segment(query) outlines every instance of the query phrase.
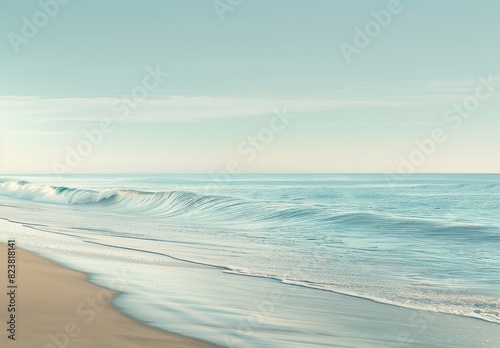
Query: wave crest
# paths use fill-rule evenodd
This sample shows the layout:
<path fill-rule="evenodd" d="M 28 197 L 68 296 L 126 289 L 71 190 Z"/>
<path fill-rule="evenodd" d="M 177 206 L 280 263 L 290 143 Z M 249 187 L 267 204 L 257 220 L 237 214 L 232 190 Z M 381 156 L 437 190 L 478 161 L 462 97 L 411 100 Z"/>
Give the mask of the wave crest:
<path fill-rule="evenodd" d="M 302 217 L 309 214 L 307 210 L 298 212 L 299 208 L 269 209 L 260 202 L 254 202 L 227 196 L 205 195 L 184 191 L 166 191 L 152 192 L 132 190 L 116 189 L 99 191 L 84 189 L 71 188 L 60 186 L 38 185 L 23 181 L 16 182 L 15 181 L 0 183 L 0 195 L 9 197 L 37 202 L 66 205 L 96 205 L 105 206 L 117 212 L 153 216 L 169 217 L 174 216 L 185 216 L 195 214 L 197 219 L 208 220 L 216 220 L 223 216 L 225 220 L 265 221 L 270 219 L 288 217 Z"/>
<path fill-rule="evenodd" d="M 109 198 L 117 194 L 116 190 L 97 191 L 69 188 L 60 186 L 40 185 L 35 184 L 25 181 L 20 181 L 18 182 L 12 181 L 0 183 L 0 195 L 20 199 L 28 200 L 36 202 L 58 204 L 69 205 L 97 203 L 101 201 Z"/>

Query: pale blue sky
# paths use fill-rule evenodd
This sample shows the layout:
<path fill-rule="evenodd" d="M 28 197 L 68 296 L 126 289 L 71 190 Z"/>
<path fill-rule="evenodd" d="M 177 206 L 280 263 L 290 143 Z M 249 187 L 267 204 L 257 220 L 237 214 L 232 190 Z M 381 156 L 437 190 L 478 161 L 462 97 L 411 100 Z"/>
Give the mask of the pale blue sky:
<path fill-rule="evenodd" d="M 372 19 L 371 11 L 387 10 L 389 1 L 342 1 L 244 0 L 220 19 L 210 0 L 113 1 L 74 0 L 60 7 L 32 38 L 14 48 L 11 42 L 13 35 L 23 36 L 23 16 L 32 22 L 33 16 L 43 10 L 38 2 L 0 2 L 0 173 L 52 173 L 55 163 L 67 165 L 68 147 L 75 149 L 85 138 L 81 132 L 96 129 L 103 118 L 113 121 L 114 129 L 75 166 L 70 166 L 71 172 L 222 172 L 229 162 L 237 161 L 244 172 L 397 172 L 402 162 L 419 149 L 414 141 L 428 138 L 436 128 L 443 128 L 447 139 L 413 169 L 418 172 L 500 172 L 500 117 L 500 81 L 499 77 L 500 47 L 498 43 L 500 2 L 491 0 L 401 1 L 400 14 L 393 14 L 390 23 L 348 64 L 340 48 L 342 42 L 354 44 L 355 27 L 364 28 Z M 124 120 L 113 106 L 148 76 L 148 67 L 169 73 Z M 259 134 L 276 116 L 272 110 L 285 109 L 296 118 L 252 156 L 248 137 Z M 489 94 L 459 127 L 456 115 L 446 121 L 442 114 L 475 95 L 481 77 L 490 78 Z"/>

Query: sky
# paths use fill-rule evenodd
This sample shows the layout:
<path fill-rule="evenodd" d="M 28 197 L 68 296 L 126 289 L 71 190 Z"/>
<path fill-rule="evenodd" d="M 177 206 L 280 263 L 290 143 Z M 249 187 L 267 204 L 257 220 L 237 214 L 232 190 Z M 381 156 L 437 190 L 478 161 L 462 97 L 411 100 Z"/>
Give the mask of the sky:
<path fill-rule="evenodd" d="M 346 1 L 312 0 L 174 0 L 110 1 L 45 0 L 32 2 L 0 1 L 0 173 L 250 173 L 255 172 L 368 173 L 500 173 L 500 47 L 498 43 L 500 2 L 493 0 Z"/>

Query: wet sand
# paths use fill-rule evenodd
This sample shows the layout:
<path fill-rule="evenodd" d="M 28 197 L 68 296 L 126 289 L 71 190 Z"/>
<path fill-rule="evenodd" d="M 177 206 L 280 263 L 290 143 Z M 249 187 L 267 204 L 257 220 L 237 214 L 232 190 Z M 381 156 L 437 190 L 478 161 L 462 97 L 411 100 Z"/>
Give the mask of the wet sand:
<path fill-rule="evenodd" d="M 212 348 L 217 346 L 199 340 L 174 334 L 151 328 L 118 311 L 111 303 L 116 293 L 88 282 L 86 275 L 63 267 L 53 262 L 29 252 L 20 249 L 16 250 L 16 288 L 7 288 L 7 245 L 0 243 L 0 287 L 2 291 L 2 297 L 0 312 L 1 328 L 0 341 L 2 347 L 78 348 L 141 347 Z M 11 290 L 15 290 L 15 340 L 8 338 L 14 331 L 8 331 L 11 319 L 8 307 L 11 300 L 8 294 Z"/>

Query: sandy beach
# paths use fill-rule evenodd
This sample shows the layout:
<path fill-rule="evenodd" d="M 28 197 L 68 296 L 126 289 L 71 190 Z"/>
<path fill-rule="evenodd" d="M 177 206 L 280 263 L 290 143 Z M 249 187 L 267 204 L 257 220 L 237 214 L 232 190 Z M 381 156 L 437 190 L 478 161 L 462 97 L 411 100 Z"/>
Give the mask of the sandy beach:
<path fill-rule="evenodd" d="M 17 249 L 17 265 L 15 296 L 16 305 L 15 320 L 15 341 L 9 338 L 8 323 L 11 319 L 8 310 L 9 297 L 7 287 L 7 248 L 5 244 L 0 244 L 1 265 L 0 274 L 0 284 L 2 291 L 2 306 L 0 313 L 2 327 L 0 339 L 2 347 L 35 347 L 48 348 L 121 347 L 216 347 L 214 345 L 198 340 L 153 329 L 138 322 L 119 312 L 111 303 L 116 293 L 89 283 L 86 275 L 66 268 L 29 252 Z"/>

